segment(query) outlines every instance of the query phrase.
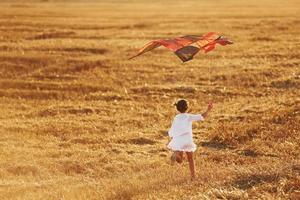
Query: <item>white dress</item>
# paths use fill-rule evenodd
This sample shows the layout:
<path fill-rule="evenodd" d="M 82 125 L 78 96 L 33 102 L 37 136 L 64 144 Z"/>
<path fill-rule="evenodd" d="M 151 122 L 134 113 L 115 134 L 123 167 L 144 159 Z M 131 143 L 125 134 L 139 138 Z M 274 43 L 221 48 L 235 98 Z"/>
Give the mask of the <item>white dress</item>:
<path fill-rule="evenodd" d="M 195 115 L 196 114 L 183 113 L 181 113 L 176 115 L 173 121 L 170 129 L 168 133 L 171 138 L 171 140 L 167 147 L 176 152 L 177 151 L 193 152 L 196 150 L 196 146 L 193 141 L 192 124 L 193 121 L 197 121 L 204 120 L 203 116 L 199 114 Z"/>

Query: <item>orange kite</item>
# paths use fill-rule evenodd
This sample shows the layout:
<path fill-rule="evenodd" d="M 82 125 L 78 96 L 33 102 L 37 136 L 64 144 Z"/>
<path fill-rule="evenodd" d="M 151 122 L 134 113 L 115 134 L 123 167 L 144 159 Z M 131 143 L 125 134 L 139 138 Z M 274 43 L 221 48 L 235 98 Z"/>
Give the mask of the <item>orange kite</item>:
<path fill-rule="evenodd" d="M 146 45 L 141 49 L 140 49 L 138 53 L 129 59 L 131 59 L 154 49 L 161 46 L 161 45 L 167 48 L 172 51 L 184 62 L 191 60 L 199 51 L 203 51 L 205 53 L 209 52 L 215 48 L 216 44 L 219 44 L 223 46 L 230 44 L 233 44 L 233 42 L 222 36 L 214 32 L 210 32 L 205 35 L 201 36 L 199 36 L 189 35 L 175 38 L 173 39 L 167 39 L 155 40 L 151 42 Z M 191 45 L 195 43 L 195 46 Z"/>

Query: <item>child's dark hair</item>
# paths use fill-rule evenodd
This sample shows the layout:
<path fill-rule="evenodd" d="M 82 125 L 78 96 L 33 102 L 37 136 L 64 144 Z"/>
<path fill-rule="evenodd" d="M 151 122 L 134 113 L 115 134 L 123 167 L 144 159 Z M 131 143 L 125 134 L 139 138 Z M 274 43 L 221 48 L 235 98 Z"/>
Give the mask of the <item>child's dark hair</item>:
<path fill-rule="evenodd" d="M 183 99 L 181 99 L 177 101 L 174 105 L 175 105 L 177 110 L 182 113 L 186 112 L 188 108 L 188 104 L 187 100 Z"/>

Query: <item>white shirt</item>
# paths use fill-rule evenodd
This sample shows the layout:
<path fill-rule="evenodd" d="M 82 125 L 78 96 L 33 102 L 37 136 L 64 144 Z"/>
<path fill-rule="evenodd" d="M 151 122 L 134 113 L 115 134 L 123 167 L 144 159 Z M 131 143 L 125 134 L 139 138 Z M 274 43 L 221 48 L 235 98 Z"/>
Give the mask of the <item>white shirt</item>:
<path fill-rule="evenodd" d="M 180 113 L 175 116 L 170 129 L 168 132 L 169 136 L 173 138 L 173 137 L 177 137 L 186 134 L 192 135 L 192 123 L 193 121 L 197 121 L 204 120 L 203 116 L 200 114 L 194 114 L 184 113 Z"/>

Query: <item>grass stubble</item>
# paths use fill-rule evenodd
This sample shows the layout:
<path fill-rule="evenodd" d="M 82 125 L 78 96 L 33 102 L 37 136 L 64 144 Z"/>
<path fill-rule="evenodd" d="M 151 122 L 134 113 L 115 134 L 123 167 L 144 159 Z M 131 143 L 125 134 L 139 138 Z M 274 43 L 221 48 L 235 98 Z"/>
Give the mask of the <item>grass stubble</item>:
<path fill-rule="evenodd" d="M 245 1 L 190 1 L 175 2 L 169 1 L 109 1 L 105 2 L 55 1 L 12 1 L 2 2 L 0 8 L 0 150 L 0 199 L 205 199 L 300 199 L 299 125 L 300 117 L 300 81 L 299 54 L 300 34 L 299 7 L 296 1 L 273 1 L 263 0 L 258 3 Z M 198 178 L 191 184 L 187 164 L 170 166 L 169 161 L 170 152 L 166 149 L 167 131 L 175 112 L 172 105 L 175 100 L 184 97 L 191 102 L 193 112 L 201 112 L 210 98 L 216 106 L 209 119 L 194 126 L 194 136 L 198 149 L 195 155 Z M 194 60 L 183 64 L 170 52 L 159 49 L 133 60 L 126 60 L 139 48 L 152 39 L 173 37 L 188 34 L 203 34 L 209 31 L 217 31 L 225 34 L 235 42 L 233 46 L 224 47 L 206 55 L 199 54 Z"/>

